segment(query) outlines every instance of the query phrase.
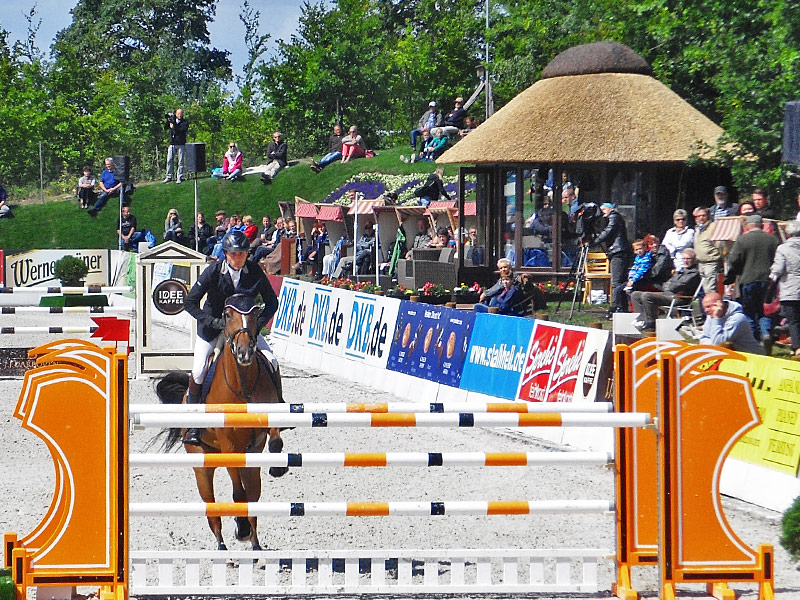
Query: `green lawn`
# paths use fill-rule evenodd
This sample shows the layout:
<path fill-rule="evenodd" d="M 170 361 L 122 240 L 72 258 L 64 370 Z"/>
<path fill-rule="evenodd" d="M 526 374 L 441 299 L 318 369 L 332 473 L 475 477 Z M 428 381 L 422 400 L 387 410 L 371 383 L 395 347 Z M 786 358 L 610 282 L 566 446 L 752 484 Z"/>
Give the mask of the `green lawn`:
<path fill-rule="evenodd" d="M 405 146 L 381 151 L 375 158 L 355 160 L 347 164 L 333 163 L 317 175 L 309 169 L 310 158 L 300 159 L 295 165 L 281 171 L 270 186 L 263 185 L 257 175 L 247 177 L 244 182 L 215 181 L 205 175 L 197 181 L 199 207 L 211 223 L 216 209 L 223 208 L 230 214 L 251 214 L 258 225 L 263 215 L 279 216 L 278 201 L 294 202 L 295 195 L 312 202 L 319 202 L 359 172 L 378 172 L 393 175 L 419 173 L 425 176 L 436 168 L 433 163 L 405 164 L 398 159 L 400 155 L 409 151 Z M 15 218 L 0 220 L 0 247 L 9 252 L 33 249 L 62 248 L 79 249 L 116 247 L 116 227 L 118 200 L 114 199 L 93 219 L 79 207 L 77 198 L 49 200 L 43 204 L 33 202 L 20 205 L 10 198 Z M 180 185 L 151 182 L 138 182 L 131 206 L 132 213 L 137 217 L 140 229 L 149 228 L 160 242 L 162 236 L 164 219 L 169 208 L 176 207 L 184 220 L 186 230 L 191 225 L 194 201 L 194 181 L 186 181 Z M 457 167 L 448 166 L 445 174 L 457 175 Z"/>

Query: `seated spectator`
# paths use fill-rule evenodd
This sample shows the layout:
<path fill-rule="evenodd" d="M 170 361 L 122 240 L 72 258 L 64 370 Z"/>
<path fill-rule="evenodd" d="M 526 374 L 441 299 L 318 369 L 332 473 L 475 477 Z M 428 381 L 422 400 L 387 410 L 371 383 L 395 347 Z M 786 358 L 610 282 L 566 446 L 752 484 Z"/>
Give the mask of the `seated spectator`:
<path fill-rule="evenodd" d="M 327 147 L 327 154 L 321 158 L 319 162 L 312 161 L 311 170 L 318 174 L 326 166 L 331 163 L 342 158 L 343 141 L 342 128 L 338 123 L 333 126 L 333 132 L 329 137 Z"/>
<path fill-rule="evenodd" d="M 7 202 L 7 192 L 5 188 L 0 183 L 0 218 L 5 217 L 11 217 L 11 210 Z"/>
<path fill-rule="evenodd" d="M 488 305 L 479 302 L 475 304 L 473 308 L 475 312 L 488 312 L 490 307 L 497 307 L 499 314 L 518 316 L 522 316 L 523 298 L 523 293 L 520 287 L 514 280 L 512 274 L 501 276 L 501 281 L 502 288 L 500 292 L 492 297 Z"/>
<path fill-rule="evenodd" d="M 203 212 L 197 212 L 196 223 L 191 226 L 189 232 L 190 242 L 190 246 L 196 250 L 204 253 L 209 240 L 213 235 L 213 231 L 211 225 L 206 222 Z"/>
<path fill-rule="evenodd" d="M 91 174 L 91 165 L 85 165 L 83 168 L 83 176 L 79 178 L 78 187 L 78 195 L 80 204 L 80 208 L 85 209 L 96 202 L 96 195 L 94 190 L 97 183 L 96 178 Z"/>
<path fill-rule="evenodd" d="M 480 125 L 480 121 L 477 117 L 466 116 L 464 120 L 464 128 L 459 131 L 459 136 L 463 138 Z"/>
<path fill-rule="evenodd" d="M 317 220 L 309 233 L 303 257 L 303 261 L 310 266 L 314 275 L 321 277 L 323 257 L 325 253 L 325 247 L 329 244 L 327 230 L 324 222 Z"/>
<path fill-rule="evenodd" d="M 681 271 L 676 271 L 668 281 L 664 284 L 662 292 L 656 292 L 634 291 L 631 296 L 634 312 L 640 313 L 640 320 L 634 321 L 633 326 L 645 330 L 654 330 L 658 306 L 669 306 L 677 296 L 685 296 L 690 297 L 694 295 L 701 281 L 700 275 L 698 270 L 695 251 L 691 248 L 686 248 L 684 252 L 685 268 Z"/>
<path fill-rule="evenodd" d="M 435 128 L 433 131 L 433 141 L 427 145 L 422 156 L 419 160 L 426 162 L 433 162 L 445 151 L 449 143 L 449 138 L 443 134 L 443 128 Z"/>
<path fill-rule="evenodd" d="M 465 257 L 467 261 L 471 261 L 472 265 L 479 265 L 483 264 L 484 249 L 480 245 L 478 238 L 478 233 L 476 227 L 469 227 L 468 238 L 464 243 L 465 251 Z"/>
<path fill-rule="evenodd" d="M 450 234 L 446 228 L 440 227 L 436 232 L 436 238 L 435 238 L 429 242 L 428 247 L 433 248 L 445 248 L 450 246 L 451 238 Z"/>
<path fill-rule="evenodd" d="M 504 277 L 509 277 L 513 278 L 512 262 L 506 258 L 502 258 L 497 261 L 497 265 L 500 275 L 500 277 L 494 285 L 488 288 L 483 290 L 479 298 L 479 302 L 489 304 L 492 298 L 493 298 L 502 292 L 504 288 L 502 281 Z"/>
<path fill-rule="evenodd" d="M 649 271 L 652 264 L 653 254 L 646 248 L 643 239 L 637 239 L 632 244 L 632 248 L 635 255 L 633 265 L 629 271 L 625 291 L 630 293 Z"/>
<path fill-rule="evenodd" d="M 444 187 L 443 179 L 444 169 L 439 166 L 434 172 L 430 174 L 423 185 L 414 191 L 413 195 L 419 198 L 421 206 L 427 206 L 434 201 L 438 201 L 442 195 L 449 201 L 450 197 Z"/>
<path fill-rule="evenodd" d="M 228 231 L 240 231 L 244 232 L 245 226 L 243 222 L 242 217 L 236 214 L 231 216 L 228 225 Z"/>
<path fill-rule="evenodd" d="M 183 223 L 176 208 L 171 208 L 168 212 L 164 225 L 165 229 L 163 239 L 166 241 L 173 241 L 182 244 L 183 242 Z"/>
<path fill-rule="evenodd" d="M 264 172 L 261 177 L 261 181 L 265 184 L 270 184 L 279 171 L 287 166 L 288 162 L 287 158 L 288 150 L 287 143 L 283 140 L 281 132 L 277 131 L 273 133 L 273 141 L 268 144 L 267 151 L 267 159 L 268 163 Z"/>
<path fill-rule="evenodd" d="M 756 213 L 755 204 L 750 200 L 743 200 L 739 205 L 739 213 L 737 213 L 741 216 L 747 216 Z"/>
<path fill-rule="evenodd" d="M 123 183 L 117 179 L 114 170 L 113 158 L 105 158 L 105 168 L 102 173 L 99 183 L 102 191 L 93 207 L 89 209 L 88 214 L 92 217 L 96 217 L 98 212 L 105 206 L 109 198 L 114 196 L 118 196 Z"/>
<path fill-rule="evenodd" d="M 753 335 L 749 320 L 745 315 L 740 304 L 731 300 L 726 300 L 717 292 L 706 293 L 702 301 L 703 309 L 707 316 L 699 340 L 700 344 L 720 345 L 724 343 L 730 344 L 733 350 L 763 355 L 766 351 Z"/>
<path fill-rule="evenodd" d="M 430 131 L 426 130 L 422 132 L 421 149 L 419 153 L 412 153 L 408 158 L 401 154 L 399 159 L 406 164 L 417 162 L 423 158 L 429 146 L 433 141 L 433 137 Z"/>
<path fill-rule="evenodd" d="M 429 223 L 426 217 L 419 217 L 417 220 L 417 226 L 418 230 L 413 240 L 411 248 L 406 254 L 406 259 L 412 259 L 412 249 L 427 248 L 432 240 L 431 236 L 429 233 Z"/>
<path fill-rule="evenodd" d="M 227 218 L 227 214 L 224 209 L 220 209 L 215 212 L 215 223 L 213 227 L 216 231 L 216 228 L 221 226 L 227 231 L 229 224 L 229 219 Z"/>
<path fill-rule="evenodd" d="M 242 219 L 243 231 L 248 238 L 251 244 L 255 241 L 259 234 L 258 227 L 254 223 L 252 215 L 245 215 Z"/>
<path fill-rule="evenodd" d="M 210 257 L 215 257 L 223 255 L 221 248 L 222 239 L 227 232 L 227 229 L 222 225 L 217 225 L 214 231 L 214 235 L 208 239 L 206 247 L 203 252 Z"/>
<path fill-rule="evenodd" d="M 713 220 L 719 217 L 736 216 L 739 212 L 741 206 L 729 200 L 728 192 L 726 186 L 717 186 L 714 191 L 714 195 L 715 203 L 709 209 L 709 217 Z"/>
<path fill-rule="evenodd" d="M 137 252 L 138 243 L 145 240 L 144 232 L 137 229 L 137 220 L 135 216 L 131 214 L 130 207 L 123 206 L 121 212 L 121 221 L 117 218 L 117 233 L 119 237 L 119 244 L 120 250 L 131 251 Z"/>
<path fill-rule="evenodd" d="M 682 209 L 679 209 L 673 212 L 673 221 L 675 226 L 667 231 L 663 239 L 662 243 L 669 251 L 673 259 L 675 270 L 680 271 L 684 269 L 683 251 L 687 248 L 692 248 L 694 243 L 694 229 L 688 227 L 688 212 Z"/>
<path fill-rule="evenodd" d="M 286 234 L 285 220 L 280 217 L 276 219 L 275 227 L 273 229 L 272 234 L 268 241 L 257 248 L 253 259 L 257 262 L 272 253 L 280 243 L 281 238 Z"/>
<path fill-rule="evenodd" d="M 322 276 L 332 276 L 336 269 L 341 258 L 341 252 L 346 240 L 342 235 L 335 245 L 331 253 L 325 255 L 322 260 Z"/>
<path fill-rule="evenodd" d="M 223 166 L 222 174 L 227 180 L 232 181 L 238 178 L 242 172 L 242 165 L 243 157 L 242 153 L 238 148 L 235 142 L 231 141 L 229 144 L 228 150 L 223 157 Z"/>
<path fill-rule="evenodd" d="M 341 163 L 346 163 L 353 159 L 361 158 L 365 156 L 366 150 L 366 145 L 361 135 L 359 134 L 356 126 L 350 126 L 348 135 L 342 139 L 342 156 Z"/>
<path fill-rule="evenodd" d="M 451 138 L 459 134 L 460 130 L 464 127 L 466 112 L 463 107 L 463 97 L 457 97 L 454 102 L 454 108 L 444 116 L 443 134 Z"/>
<path fill-rule="evenodd" d="M 355 263 L 358 274 L 366 274 L 374 272 L 374 256 L 376 240 L 372 221 L 366 221 L 364 225 L 364 230 L 363 235 L 357 240 L 355 251 Z"/>
<path fill-rule="evenodd" d="M 276 227 L 271 224 L 271 220 L 270 216 L 266 215 L 262 217 L 262 230 L 259 236 L 260 237 L 260 241 L 259 245 L 266 244 L 270 242 L 275 231 L 276 231 Z"/>
<path fill-rule="evenodd" d="M 419 118 L 418 127 L 411 132 L 411 143 L 412 153 L 416 153 L 417 144 L 416 143 L 418 137 L 426 131 L 430 132 L 435 127 L 440 127 L 443 123 L 443 119 L 441 114 L 437 109 L 437 103 L 434 101 L 430 101 L 428 110 Z"/>
<path fill-rule="evenodd" d="M 643 239 L 645 247 L 652 255 L 651 267 L 641 280 L 641 288 L 650 291 L 657 291 L 661 290 L 663 285 L 672 275 L 674 268 L 673 261 L 668 249 L 660 244 L 660 238 L 651 234 L 647 234 Z"/>

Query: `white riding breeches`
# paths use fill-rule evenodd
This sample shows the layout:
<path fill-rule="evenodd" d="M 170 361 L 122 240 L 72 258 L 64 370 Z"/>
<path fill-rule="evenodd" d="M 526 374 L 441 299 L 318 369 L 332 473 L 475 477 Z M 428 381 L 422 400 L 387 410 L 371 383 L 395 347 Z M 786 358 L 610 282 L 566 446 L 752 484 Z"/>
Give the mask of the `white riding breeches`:
<path fill-rule="evenodd" d="M 221 333 L 214 341 L 210 342 L 204 340 L 198 336 L 195 341 L 193 363 L 191 375 L 194 381 L 199 384 L 202 384 L 207 373 L 207 359 L 214 351 L 218 345 L 221 349 L 225 339 Z M 257 335 L 257 347 L 267 359 L 274 368 L 278 369 L 278 362 L 267 341 L 262 335 Z"/>

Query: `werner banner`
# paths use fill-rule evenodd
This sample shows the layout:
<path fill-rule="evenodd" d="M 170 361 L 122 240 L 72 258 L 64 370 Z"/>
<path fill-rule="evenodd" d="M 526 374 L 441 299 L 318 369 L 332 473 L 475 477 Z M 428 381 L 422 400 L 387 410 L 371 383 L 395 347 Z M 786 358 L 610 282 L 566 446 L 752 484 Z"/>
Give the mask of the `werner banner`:
<path fill-rule="evenodd" d="M 66 255 L 72 255 L 84 261 L 89 269 L 85 280 L 87 285 L 110 285 L 110 250 L 33 250 L 16 254 L 6 254 L 4 260 L 5 285 L 9 287 L 25 287 L 51 285 L 58 285 L 60 281 L 55 277 L 54 266 L 56 261 Z"/>
<path fill-rule="evenodd" d="M 604 396 L 606 378 L 601 372 L 601 367 L 610 363 L 609 332 L 598 329 L 590 329 L 536 320 L 515 399 L 537 402 L 570 402 L 599 400 Z"/>

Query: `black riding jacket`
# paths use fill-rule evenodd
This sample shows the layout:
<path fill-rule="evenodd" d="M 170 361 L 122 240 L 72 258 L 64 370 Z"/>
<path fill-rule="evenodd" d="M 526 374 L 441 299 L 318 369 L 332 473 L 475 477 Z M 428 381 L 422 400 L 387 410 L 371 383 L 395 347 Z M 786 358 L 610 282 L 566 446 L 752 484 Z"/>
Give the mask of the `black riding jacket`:
<path fill-rule="evenodd" d="M 234 287 L 232 278 L 229 273 L 230 268 L 225 260 L 219 261 L 206 268 L 188 293 L 185 303 L 185 310 L 198 321 L 198 335 L 204 340 L 212 343 L 222 331 L 211 325 L 213 319 L 222 317 L 227 298 L 238 293 L 245 294 L 254 298 L 260 294 L 265 307 L 259 315 L 258 324 L 259 331 L 266 325 L 278 309 L 278 299 L 265 274 L 257 264 L 248 259 L 242 269 L 238 287 Z M 200 302 L 204 296 L 207 296 L 205 304 L 200 309 Z"/>

